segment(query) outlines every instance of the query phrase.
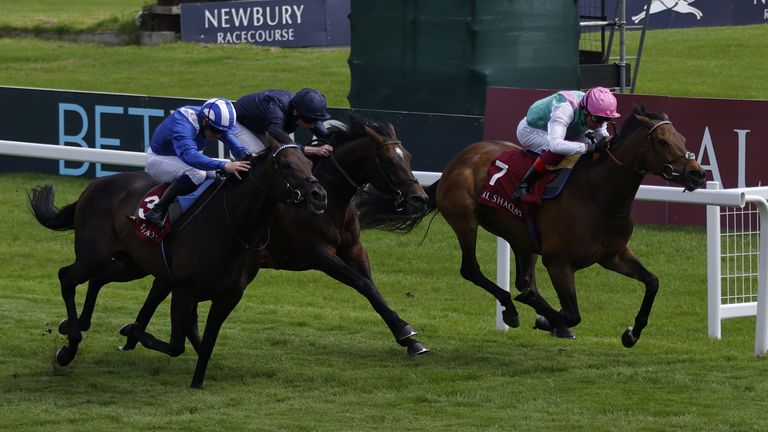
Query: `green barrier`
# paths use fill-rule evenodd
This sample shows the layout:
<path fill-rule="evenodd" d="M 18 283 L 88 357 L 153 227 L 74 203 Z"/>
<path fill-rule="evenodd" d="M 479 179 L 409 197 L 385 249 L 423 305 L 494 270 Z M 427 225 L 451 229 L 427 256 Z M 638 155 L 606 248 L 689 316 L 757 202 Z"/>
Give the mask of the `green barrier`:
<path fill-rule="evenodd" d="M 352 0 L 350 18 L 352 41 L 349 61 L 351 72 L 350 104 L 354 108 L 478 115 L 483 115 L 486 86 L 505 86 L 523 88 L 577 88 L 579 83 L 579 23 L 577 1 L 542 0 Z"/>

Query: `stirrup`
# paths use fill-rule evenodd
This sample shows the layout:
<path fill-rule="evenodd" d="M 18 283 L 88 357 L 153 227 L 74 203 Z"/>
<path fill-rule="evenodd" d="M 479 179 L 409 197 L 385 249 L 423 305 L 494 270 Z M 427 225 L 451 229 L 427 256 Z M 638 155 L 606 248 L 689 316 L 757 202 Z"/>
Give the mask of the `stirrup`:
<path fill-rule="evenodd" d="M 152 209 L 145 215 L 144 219 L 148 222 L 160 228 L 164 227 L 165 218 L 167 213 L 161 213 Z"/>
<path fill-rule="evenodd" d="M 530 186 L 526 183 L 524 182 L 519 184 L 517 188 L 513 193 L 511 196 L 512 201 L 513 200 L 518 200 L 524 196 L 530 194 Z"/>

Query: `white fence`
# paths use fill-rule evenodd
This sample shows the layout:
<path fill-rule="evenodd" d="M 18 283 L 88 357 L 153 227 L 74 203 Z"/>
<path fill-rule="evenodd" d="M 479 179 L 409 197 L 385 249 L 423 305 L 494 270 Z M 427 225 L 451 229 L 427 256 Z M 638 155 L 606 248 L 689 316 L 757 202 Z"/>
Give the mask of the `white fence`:
<path fill-rule="evenodd" d="M 636 196 L 636 200 L 655 201 L 707 205 L 708 325 L 710 337 L 721 338 L 721 319 L 756 315 L 755 355 L 764 356 L 768 350 L 768 253 L 768 187 L 720 190 L 716 182 L 708 182 L 707 188 L 683 194 L 680 188 L 641 186 Z M 144 154 L 137 152 L 73 147 L 0 140 L 0 155 L 89 162 L 138 167 L 144 166 Z M 503 239 L 497 239 L 497 283 L 503 288 L 510 290 L 510 247 Z M 414 171 L 415 175 L 423 185 L 432 184 L 440 178 L 440 173 Z M 500 306 L 497 302 L 496 324 L 501 331 L 507 329 L 501 318 Z M 745 212 L 727 209 L 742 209 L 748 202 L 751 207 Z M 725 220 L 726 234 L 721 233 L 721 224 Z M 722 251 L 724 237 L 726 250 Z M 726 209 L 721 215 L 721 207 Z M 723 275 L 723 262 L 726 269 Z"/>

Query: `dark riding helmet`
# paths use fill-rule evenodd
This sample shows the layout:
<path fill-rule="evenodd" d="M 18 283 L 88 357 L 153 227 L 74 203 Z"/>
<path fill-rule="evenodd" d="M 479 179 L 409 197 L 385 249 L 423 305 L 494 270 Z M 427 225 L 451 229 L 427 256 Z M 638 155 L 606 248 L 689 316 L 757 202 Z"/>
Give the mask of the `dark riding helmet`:
<path fill-rule="evenodd" d="M 323 94 L 315 90 L 308 88 L 303 88 L 296 93 L 290 102 L 294 109 L 304 118 L 319 120 L 328 120 L 331 116 L 327 113 L 326 106 L 326 99 Z"/>

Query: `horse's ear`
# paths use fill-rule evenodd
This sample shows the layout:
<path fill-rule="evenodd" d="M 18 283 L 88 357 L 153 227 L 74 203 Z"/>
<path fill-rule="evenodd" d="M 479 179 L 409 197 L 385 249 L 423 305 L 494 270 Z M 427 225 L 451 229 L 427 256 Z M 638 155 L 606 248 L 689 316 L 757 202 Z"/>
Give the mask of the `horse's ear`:
<path fill-rule="evenodd" d="M 350 111 L 347 113 L 348 117 L 351 134 L 359 134 L 365 132 L 365 120 L 360 116 Z"/>
<path fill-rule="evenodd" d="M 390 132 L 390 136 L 393 138 L 397 138 L 397 137 L 394 126 L 393 125 L 390 121 L 386 125 Z"/>

